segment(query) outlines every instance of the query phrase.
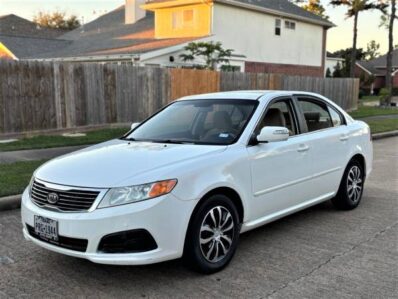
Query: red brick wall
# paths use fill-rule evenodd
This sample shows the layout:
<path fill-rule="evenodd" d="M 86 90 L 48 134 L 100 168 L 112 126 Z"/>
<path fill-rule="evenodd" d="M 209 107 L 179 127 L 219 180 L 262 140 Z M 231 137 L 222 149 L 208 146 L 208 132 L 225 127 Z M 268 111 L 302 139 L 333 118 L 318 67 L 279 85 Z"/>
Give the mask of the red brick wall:
<path fill-rule="evenodd" d="M 398 88 L 398 72 L 397 72 L 394 77 L 393 82 L 393 87 L 394 87 Z"/>
<path fill-rule="evenodd" d="M 375 76 L 374 87 L 375 89 L 379 89 L 385 87 L 385 77 L 377 76 L 376 78 Z"/>
<path fill-rule="evenodd" d="M 259 62 L 245 62 L 245 72 L 252 73 L 275 73 L 291 75 L 305 76 L 324 77 L 323 67 L 308 66 L 302 65 L 280 64 L 267 63 Z"/>

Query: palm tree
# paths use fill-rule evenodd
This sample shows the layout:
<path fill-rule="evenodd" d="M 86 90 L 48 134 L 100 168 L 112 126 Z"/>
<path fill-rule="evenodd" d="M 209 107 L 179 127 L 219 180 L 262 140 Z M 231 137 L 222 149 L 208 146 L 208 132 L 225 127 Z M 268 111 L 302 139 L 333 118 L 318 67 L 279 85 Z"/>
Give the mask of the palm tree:
<path fill-rule="evenodd" d="M 355 72 L 356 56 L 357 46 L 358 24 L 358 18 L 360 12 L 369 10 L 374 9 L 382 9 L 382 7 L 386 5 L 384 3 L 368 0 L 333 0 L 329 2 L 334 6 L 347 6 L 347 12 L 346 14 L 347 18 L 354 17 L 353 38 L 353 43 L 351 55 L 350 68 L 350 77 L 355 77 Z"/>
<path fill-rule="evenodd" d="M 391 0 L 391 6 L 390 15 L 386 10 L 382 10 L 382 11 L 386 17 L 387 14 L 389 38 L 388 47 L 386 71 L 386 89 L 387 87 L 389 93 L 385 100 L 385 105 L 390 106 L 393 93 L 393 75 L 392 77 L 393 70 L 393 66 L 392 57 L 394 49 L 393 31 L 395 18 L 396 19 L 398 19 L 398 17 L 396 13 L 396 0 Z"/>

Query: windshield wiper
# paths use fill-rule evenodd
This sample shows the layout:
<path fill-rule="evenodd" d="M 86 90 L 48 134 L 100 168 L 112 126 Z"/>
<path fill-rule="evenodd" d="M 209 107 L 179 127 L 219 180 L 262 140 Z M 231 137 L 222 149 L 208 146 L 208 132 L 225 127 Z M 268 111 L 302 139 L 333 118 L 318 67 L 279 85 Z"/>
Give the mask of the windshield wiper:
<path fill-rule="evenodd" d="M 169 139 L 165 139 L 163 140 L 151 140 L 151 142 L 158 143 L 173 144 L 185 144 L 189 142 L 187 142 L 176 140 Z"/>
<path fill-rule="evenodd" d="M 137 140 L 133 138 L 121 137 L 120 140 L 131 141 L 137 141 Z"/>

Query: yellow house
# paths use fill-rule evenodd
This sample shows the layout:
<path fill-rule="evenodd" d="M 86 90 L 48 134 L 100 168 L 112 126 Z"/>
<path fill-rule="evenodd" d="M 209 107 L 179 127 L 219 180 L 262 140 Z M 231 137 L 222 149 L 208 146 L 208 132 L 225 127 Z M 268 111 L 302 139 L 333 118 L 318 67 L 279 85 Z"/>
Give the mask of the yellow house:
<path fill-rule="evenodd" d="M 184 0 L 174 1 L 153 1 L 141 6 L 143 9 L 155 12 L 155 38 L 161 39 L 162 38 L 201 37 L 210 35 L 211 31 L 211 25 L 213 2 L 212 0 Z"/>

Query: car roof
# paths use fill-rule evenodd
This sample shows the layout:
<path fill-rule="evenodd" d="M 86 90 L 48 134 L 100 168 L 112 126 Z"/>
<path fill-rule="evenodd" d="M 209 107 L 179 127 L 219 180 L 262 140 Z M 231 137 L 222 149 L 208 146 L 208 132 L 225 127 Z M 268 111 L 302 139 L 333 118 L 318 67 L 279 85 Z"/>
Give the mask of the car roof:
<path fill-rule="evenodd" d="M 194 95 L 185 97 L 178 99 L 178 101 L 187 100 L 194 100 L 217 99 L 225 99 L 231 100 L 235 99 L 240 100 L 267 100 L 274 97 L 279 96 L 290 96 L 294 94 L 301 94 L 319 96 L 318 94 L 308 92 L 296 91 L 271 90 L 240 90 L 238 91 L 232 91 L 212 93 Z"/>

